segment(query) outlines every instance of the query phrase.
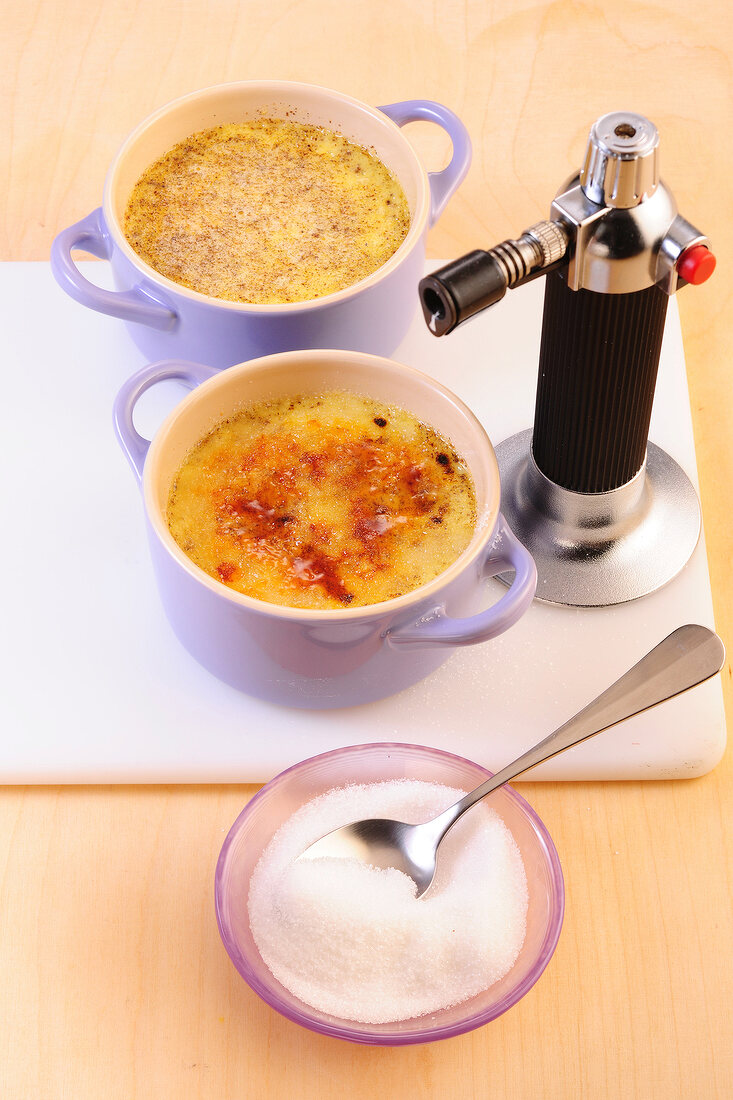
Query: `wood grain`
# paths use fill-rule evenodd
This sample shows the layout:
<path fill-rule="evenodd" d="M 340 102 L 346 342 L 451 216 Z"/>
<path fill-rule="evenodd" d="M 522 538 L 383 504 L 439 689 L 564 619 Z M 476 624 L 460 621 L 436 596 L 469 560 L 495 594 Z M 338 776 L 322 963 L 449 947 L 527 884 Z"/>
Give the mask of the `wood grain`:
<path fill-rule="evenodd" d="M 5 788 L 0 795 L 0 1057 L 2 1095 L 12 1100 L 192 1098 L 471 1097 L 707 1098 L 733 1096 L 731 800 L 733 773 L 729 754 L 712 774 L 697 780 L 662 783 L 522 785 L 557 842 L 566 876 L 567 915 L 558 950 L 542 980 L 514 1010 L 479 1032 L 433 1046 L 396 1050 L 365 1049 L 319 1038 L 273 1014 L 238 979 L 219 942 L 212 903 L 213 868 L 225 833 L 253 788 Z M 733 476 L 733 403 L 730 398 L 733 235 L 731 227 L 733 19 L 718 2 L 595 2 L 371 0 L 368 4 L 315 0 L 161 3 L 30 0 L 4 13 L 0 105 L 7 127 L 1 155 L 5 184 L 0 249 L 4 260 L 46 260 L 54 233 L 99 205 L 106 168 L 126 133 L 151 110 L 189 90 L 229 80 L 274 77 L 322 83 L 374 103 L 429 96 L 450 105 L 467 123 L 476 148 L 471 172 L 428 241 L 431 256 L 449 256 L 511 236 L 546 213 L 551 196 L 579 162 L 589 124 L 604 111 L 626 106 L 651 116 L 662 132 L 662 169 L 685 215 L 711 235 L 720 267 L 711 283 L 680 295 L 709 559 L 719 633 L 733 645 L 733 534 L 728 503 Z M 443 136 L 421 123 L 410 130 L 430 168 L 448 156 Z M 733 717 L 730 660 L 724 674 L 728 718 Z"/>

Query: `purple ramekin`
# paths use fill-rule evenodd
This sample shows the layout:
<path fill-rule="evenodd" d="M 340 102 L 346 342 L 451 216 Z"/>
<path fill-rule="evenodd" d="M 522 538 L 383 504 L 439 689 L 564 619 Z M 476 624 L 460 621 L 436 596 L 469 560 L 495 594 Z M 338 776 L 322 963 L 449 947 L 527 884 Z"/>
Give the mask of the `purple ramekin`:
<path fill-rule="evenodd" d="M 125 141 L 107 174 L 102 207 L 59 234 L 52 245 L 51 267 L 58 284 L 79 303 L 125 321 L 132 339 L 149 359 L 176 357 L 208 363 L 218 369 L 278 351 L 323 347 L 353 349 L 389 356 L 401 342 L 418 308 L 417 285 L 423 274 L 426 236 L 468 170 L 472 147 L 465 127 L 449 108 L 428 100 L 412 100 L 375 108 L 340 93 L 308 84 L 278 81 L 252 81 L 215 86 L 179 98 L 144 120 Z M 410 206 L 411 224 L 406 238 L 393 256 L 372 275 L 341 291 L 318 299 L 285 305 L 253 305 L 222 300 L 190 290 L 159 274 L 136 254 L 123 234 L 124 211 L 132 188 L 143 171 L 157 158 L 195 131 L 260 115 L 264 112 L 328 128 L 374 151 L 400 181 Z M 428 174 L 400 127 L 417 120 L 432 121 L 445 129 L 453 142 L 453 156 L 446 169 Z M 76 248 L 110 261 L 116 291 L 102 290 L 84 278 L 71 255 Z"/>
<path fill-rule="evenodd" d="M 356 352 L 314 350 L 276 354 L 219 371 L 195 364 L 164 362 L 141 369 L 123 384 L 114 406 L 117 436 L 142 487 L 150 548 L 160 595 L 168 618 L 179 640 L 203 666 L 230 685 L 272 703 L 310 709 L 349 706 L 387 697 L 423 679 L 447 659 L 455 647 L 485 642 L 510 628 L 530 606 L 537 584 L 533 559 L 510 531 L 500 512 L 499 472 L 493 448 L 481 424 L 463 402 L 429 375 L 391 360 Z M 476 493 L 477 519 L 473 537 L 464 552 L 435 579 L 399 597 L 364 607 L 315 610 L 283 606 L 245 596 L 206 574 L 179 547 L 168 530 L 166 515 L 170 487 L 186 454 L 220 422 L 251 402 L 343 389 L 407 410 L 451 441 L 471 471 Z M 148 388 L 171 377 L 197 387 L 175 407 L 150 443 L 134 427 L 135 404 Z M 513 571 L 512 584 L 491 607 L 486 608 L 486 578 Z"/>

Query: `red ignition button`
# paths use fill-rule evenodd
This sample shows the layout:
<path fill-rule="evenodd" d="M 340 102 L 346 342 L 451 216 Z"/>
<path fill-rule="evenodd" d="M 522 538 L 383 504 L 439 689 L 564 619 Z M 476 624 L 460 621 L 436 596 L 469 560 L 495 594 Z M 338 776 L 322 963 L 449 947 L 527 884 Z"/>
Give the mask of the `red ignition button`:
<path fill-rule="evenodd" d="M 699 244 L 691 247 L 683 252 L 676 265 L 678 275 L 688 283 L 695 285 L 699 285 L 705 282 L 712 274 L 716 265 L 716 259 L 714 255 L 706 246 Z"/>

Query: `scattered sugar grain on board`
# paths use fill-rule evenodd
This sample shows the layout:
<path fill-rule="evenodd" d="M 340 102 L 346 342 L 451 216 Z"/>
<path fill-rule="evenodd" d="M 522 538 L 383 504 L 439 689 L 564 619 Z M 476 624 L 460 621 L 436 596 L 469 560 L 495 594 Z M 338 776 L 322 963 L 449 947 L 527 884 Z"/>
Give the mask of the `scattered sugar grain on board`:
<path fill-rule="evenodd" d="M 444 732 L 446 712 L 454 714 L 470 705 L 472 700 L 480 699 L 486 689 L 486 670 L 473 663 L 468 663 L 464 651 L 450 656 L 448 660 L 428 678 L 417 685 L 420 697 L 420 726 L 422 730 L 430 728 Z M 407 716 L 414 718 L 415 710 L 415 690 L 404 692 L 392 699 L 392 705 Z M 456 677 L 460 677 L 461 697 L 456 699 Z M 452 735 L 458 735 L 458 731 L 453 731 Z"/>
<path fill-rule="evenodd" d="M 467 999 L 491 985 L 510 969 L 524 939 L 527 899 L 526 875 L 516 845 L 495 811 L 481 806 L 460 821 L 444 843 L 434 887 L 426 898 L 417 900 L 413 882 L 396 870 L 379 871 L 353 861 L 327 860 L 292 863 L 293 858 L 323 833 L 360 817 L 385 816 L 416 822 L 430 818 L 462 795 L 460 790 L 417 781 L 397 780 L 388 783 L 353 786 L 329 792 L 298 810 L 276 834 L 253 874 L 249 900 L 250 925 L 261 955 L 277 979 L 301 1000 L 335 1016 L 365 1022 L 386 1022 L 428 1014 Z"/>

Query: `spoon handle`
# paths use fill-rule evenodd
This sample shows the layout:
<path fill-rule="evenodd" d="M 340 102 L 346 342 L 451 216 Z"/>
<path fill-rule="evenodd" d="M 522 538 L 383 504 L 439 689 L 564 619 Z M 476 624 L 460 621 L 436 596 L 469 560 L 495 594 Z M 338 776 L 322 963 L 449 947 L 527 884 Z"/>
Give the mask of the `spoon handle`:
<path fill-rule="evenodd" d="M 720 670 L 725 658 L 725 650 L 721 640 L 714 632 L 700 625 L 688 624 L 675 630 L 599 696 L 555 731 L 440 815 L 441 824 L 447 829 L 469 808 L 492 791 L 518 775 L 604 730 L 699 684 Z"/>

